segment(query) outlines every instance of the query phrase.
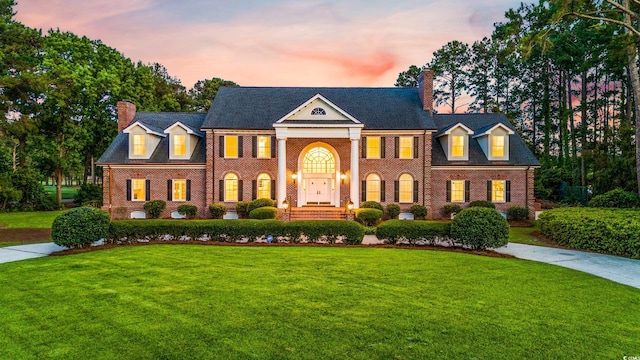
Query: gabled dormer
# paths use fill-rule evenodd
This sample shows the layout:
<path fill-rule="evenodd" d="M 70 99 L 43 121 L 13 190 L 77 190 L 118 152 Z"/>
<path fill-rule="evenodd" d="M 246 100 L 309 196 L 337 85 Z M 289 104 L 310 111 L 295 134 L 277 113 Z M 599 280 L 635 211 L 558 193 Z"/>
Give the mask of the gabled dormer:
<path fill-rule="evenodd" d="M 169 138 L 169 160 L 177 159 L 175 160 L 184 159 L 190 159 L 196 147 L 198 140 L 202 135 L 180 122 L 176 122 L 176 123 L 164 130 L 164 134 L 167 134 Z"/>
<path fill-rule="evenodd" d="M 493 161 L 509 161 L 509 137 L 514 134 L 514 131 L 502 123 L 498 123 L 493 125 L 478 129 L 477 134 L 472 137 L 476 139 L 488 160 Z"/>
<path fill-rule="evenodd" d="M 461 123 L 457 123 L 443 130 L 442 132 L 436 135 L 449 161 L 469 161 L 469 137 L 474 134 L 474 131 Z"/>
<path fill-rule="evenodd" d="M 129 140 L 129 159 L 149 159 L 162 139 L 167 136 L 159 129 L 136 121 L 132 124 L 123 130 L 123 133 L 128 134 Z"/>

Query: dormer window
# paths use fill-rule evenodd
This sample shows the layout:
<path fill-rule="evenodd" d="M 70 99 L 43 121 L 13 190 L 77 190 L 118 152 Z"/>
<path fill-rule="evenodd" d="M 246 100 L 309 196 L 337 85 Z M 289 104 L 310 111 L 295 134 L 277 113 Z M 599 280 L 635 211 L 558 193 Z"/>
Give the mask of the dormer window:
<path fill-rule="evenodd" d="M 505 153 L 505 136 L 503 135 L 493 135 L 495 136 L 491 136 L 491 151 L 492 157 L 504 157 Z"/>
<path fill-rule="evenodd" d="M 436 136 L 439 140 L 442 147 L 449 161 L 468 161 L 469 157 L 469 136 L 475 134 L 473 130 L 461 123 L 457 123 L 446 128 Z"/>
<path fill-rule="evenodd" d="M 166 137 L 160 130 L 148 124 L 137 121 L 128 127 L 122 130 L 124 134 L 128 134 L 129 146 L 129 159 L 136 159 L 145 160 L 150 158 L 154 152 L 161 140 L 161 139 Z"/>
<path fill-rule="evenodd" d="M 186 139 L 187 135 L 181 134 L 176 134 L 172 136 L 173 155 L 176 156 L 186 156 L 187 154 L 187 148 Z"/>
<path fill-rule="evenodd" d="M 145 156 L 146 154 L 146 134 L 133 134 L 132 138 L 133 142 L 133 155 L 136 156 Z"/>
<path fill-rule="evenodd" d="M 501 123 L 496 124 L 477 130 L 478 134 L 474 136 L 488 160 L 493 161 L 509 161 L 509 136 L 514 134 L 513 130 L 507 126 Z"/>
<path fill-rule="evenodd" d="M 317 107 L 311 111 L 311 115 L 326 115 L 326 111 L 323 108 Z"/>
<path fill-rule="evenodd" d="M 463 157 L 465 152 L 465 145 L 464 147 L 465 141 L 465 136 L 463 135 L 453 135 L 451 138 L 451 156 L 454 157 Z"/>

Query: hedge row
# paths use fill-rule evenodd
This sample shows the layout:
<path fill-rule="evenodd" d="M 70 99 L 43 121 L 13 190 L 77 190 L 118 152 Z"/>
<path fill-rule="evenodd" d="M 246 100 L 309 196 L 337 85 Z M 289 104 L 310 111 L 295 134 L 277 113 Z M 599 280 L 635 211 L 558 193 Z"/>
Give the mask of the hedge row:
<path fill-rule="evenodd" d="M 404 243 L 408 243 L 414 245 L 420 242 L 425 242 L 430 244 L 434 244 L 439 240 L 444 240 L 449 241 L 451 223 L 441 222 L 425 221 L 389 220 L 377 226 L 376 235 L 379 239 L 385 239 L 385 243 L 389 244 Z"/>
<path fill-rule="evenodd" d="M 339 220 L 315 221 L 302 221 L 284 222 L 276 220 L 246 220 L 150 220 L 140 221 L 130 220 L 112 221 L 109 230 L 109 242 L 134 242 L 140 240 L 203 240 L 222 242 L 233 242 L 245 240 L 252 242 L 259 240 L 266 240 L 270 234 L 274 242 L 288 242 L 297 243 L 305 241 L 315 243 L 321 241 L 334 243 L 339 240 L 346 244 L 361 244 L 364 236 L 364 228 L 358 223 Z"/>
<path fill-rule="evenodd" d="M 640 259 L 640 210 L 612 209 L 560 208 L 544 211 L 539 218 L 540 229 L 542 234 L 564 246 L 585 250 Z"/>

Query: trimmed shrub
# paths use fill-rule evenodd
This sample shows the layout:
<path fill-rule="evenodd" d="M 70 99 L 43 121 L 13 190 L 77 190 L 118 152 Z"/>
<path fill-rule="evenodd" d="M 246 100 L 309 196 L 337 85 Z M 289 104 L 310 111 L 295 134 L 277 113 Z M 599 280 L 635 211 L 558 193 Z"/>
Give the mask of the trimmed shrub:
<path fill-rule="evenodd" d="M 386 207 L 386 214 L 389 219 L 396 219 L 399 215 L 401 213 L 401 209 L 399 205 L 395 204 L 388 204 Z"/>
<path fill-rule="evenodd" d="M 85 183 L 78 190 L 74 200 L 75 203 L 81 205 L 89 205 L 100 208 L 103 204 L 103 192 L 101 184 Z"/>
<path fill-rule="evenodd" d="M 412 245 L 416 244 L 420 241 L 424 241 L 430 244 L 434 244 L 439 240 L 448 240 L 450 232 L 451 224 L 447 222 L 421 221 L 390 220 L 378 225 L 376 232 L 376 236 L 380 239 L 384 239 L 386 244 L 395 244 L 399 242 L 407 242 Z"/>
<path fill-rule="evenodd" d="M 509 219 L 516 220 L 522 220 L 529 219 L 529 209 L 525 207 L 517 206 L 512 206 L 507 209 L 507 215 Z"/>
<path fill-rule="evenodd" d="M 250 202 L 246 201 L 239 201 L 236 205 L 236 212 L 237 214 L 240 219 L 247 219 L 249 215 L 249 212 L 248 207 Z M 225 208 L 225 214 L 226 212 L 226 206 Z"/>
<path fill-rule="evenodd" d="M 166 202 L 162 200 L 153 200 L 146 202 L 143 207 L 151 219 L 155 219 L 159 218 L 163 211 L 166 207 Z"/>
<path fill-rule="evenodd" d="M 445 205 L 444 206 L 444 211 L 445 215 L 449 216 L 453 214 L 456 214 L 462 211 L 463 210 L 461 206 L 457 204 L 447 204 Z"/>
<path fill-rule="evenodd" d="M 572 248 L 593 251 L 608 254 L 640 259 L 640 210 L 622 209 L 564 208 L 546 210 L 540 214 L 539 219 L 540 230 L 542 234 L 564 246 Z"/>
<path fill-rule="evenodd" d="M 382 205 L 378 202 L 374 201 L 366 201 L 361 204 L 361 208 L 368 208 L 377 209 L 381 211 L 384 211 L 384 209 Z"/>
<path fill-rule="evenodd" d="M 274 219 L 276 218 L 278 213 L 278 209 L 272 206 L 263 206 L 265 207 L 260 207 L 253 210 L 249 213 L 249 218 L 252 219 L 257 219 L 261 220 L 266 219 Z"/>
<path fill-rule="evenodd" d="M 361 208 L 356 211 L 356 218 L 358 221 L 366 226 L 374 226 L 377 221 L 381 219 L 383 215 L 383 211 L 378 209 L 370 208 Z"/>
<path fill-rule="evenodd" d="M 632 192 L 625 191 L 619 188 L 610 191 L 604 194 L 596 196 L 589 201 L 588 206 L 596 208 L 635 208 L 640 207 L 640 200 L 637 194 Z"/>
<path fill-rule="evenodd" d="M 495 209 L 495 205 L 493 202 L 485 200 L 475 200 L 477 201 L 472 201 L 469 205 L 469 207 L 478 207 Z"/>
<path fill-rule="evenodd" d="M 310 221 L 295 221 L 287 223 L 285 227 L 291 242 L 299 242 L 305 238 L 309 242 L 315 243 L 321 241 L 327 242 L 332 244 L 339 240 L 348 245 L 354 245 L 361 244 L 364 236 L 365 227 L 353 221 L 335 220 L 312 220 Z M 373 211 L 378 209 L 369 209 Z"/>
<path fill-rule="evenodd" d="M 197 213 L 197 208 L 195 205 L 187 204 L 181 204 L 183 205 L 179 205 L 177 209 L 178 213 L 187 217 L 187 219 L 191 219 L 195 217 Z"/>
<path fill-rule="evenodd" d="M 261 199 L 257 199 L 250 202 L 247 208 L 248 213 L 250 218 L 250 213 L 254 210 L 258 208 L 267 207 L 276 207 L 276 201 L 266 198 L 259 198 Z"/>
<path fill-rule="evenodd" d="M 413 214 L 414 215 L 414 219 L 425 219 L 427 215 L 427 208 L 424 206 L 419 204 L 415 204 L 410 207 L 410 208 L 409 212 Z"/>
<path fill-rule="evenodd" d="M 222 204 L 213 203 L 215 204 L 209 204 L 209 213 L 212 219 L 222 219 L 225 214 L 226 214 L 227 210 L 226 206 Z"/>
<path fill-rule="evenodd" d="M 457 214 L 452 223 L 451 230 L 451 236 L 455 241 L 472 248 L 483 250 L 487 248 L 495 248 L 503 246 L 508 243 L 509 231 L 509 224 L 503 216 L 495 210 L 481 207 L 471 207 L 464 210 Z"/>
<path fill-rule="evenodd" d="M 108 236 L 108 232 L 110 223 L 110 215 L 105 211 L 90 207 L 80 207 L 66 211 L 54 219 L 52 226 L 52 239 L 55 244 L 72 248 L 81 247 Z"/>

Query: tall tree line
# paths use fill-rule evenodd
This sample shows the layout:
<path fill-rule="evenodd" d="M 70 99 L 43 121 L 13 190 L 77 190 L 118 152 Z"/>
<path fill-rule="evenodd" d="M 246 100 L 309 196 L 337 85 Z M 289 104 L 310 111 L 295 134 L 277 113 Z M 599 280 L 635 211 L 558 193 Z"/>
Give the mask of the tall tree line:
<path fill-rule="evenodd" d="M 639 194 L 640 152 L 637 141 L 640 137 L 640 125 L 637 121 L 638 107 L 638 43 L 640 32 L 631 30 L 638 27 L 638 2 L 626 0 L 579 1 L 555 0 L 522 5 L 505 13 L 506 21 L 495 24 L 492 36 L 469 45 L 458 41 L 449 42 L 433 54 L 432 60 L 423 66 L 434 70 L 436 77 L 436 103 L 448 112 L 455 112 L 466 106 L 469 112 L 499 112 L 505 114 L 523 136 L 543 165 L 536 175 L 536 196 L 545 199 L 559 200 L 569 194 L 566 190 L 576 186 L 591 190 L 592 194 L 599 194 L 615 188 L 622 188 Z M 413 64 L 407 71 L 400 73 L 395 86 L 416 86 L 415 80 L 421 69 Z"/>
<path fill-rule="evenodd" d="M 190 111 L 203 112 L 207 110 L 220 86 L 237 86 L 234 82 L 215 78 L 198 81 L 189 91 L 159 63 L 144 64 L 140 62 L 135 63 L 116 50 L 96 40 L 57 30 L 50 30 L 45 34 L 40 30 L 30 28 L 14 20 L 15 0 L 0 0 L 0 211 L 8 201 L 18 200 L 24 203 L 31 200 L 15 179 L 26 176 L 33 178 L 39 174 L 53 178 L 57 187 L 57 203 L 61 202 L 61 187 L 65 176 L 81 177 L 87 183 L 90 174 L 95 175 L 93 164 L 109 145 L 117 133 L 117 101 L 127 100 L 135 104 L 140 111 Z"/>

